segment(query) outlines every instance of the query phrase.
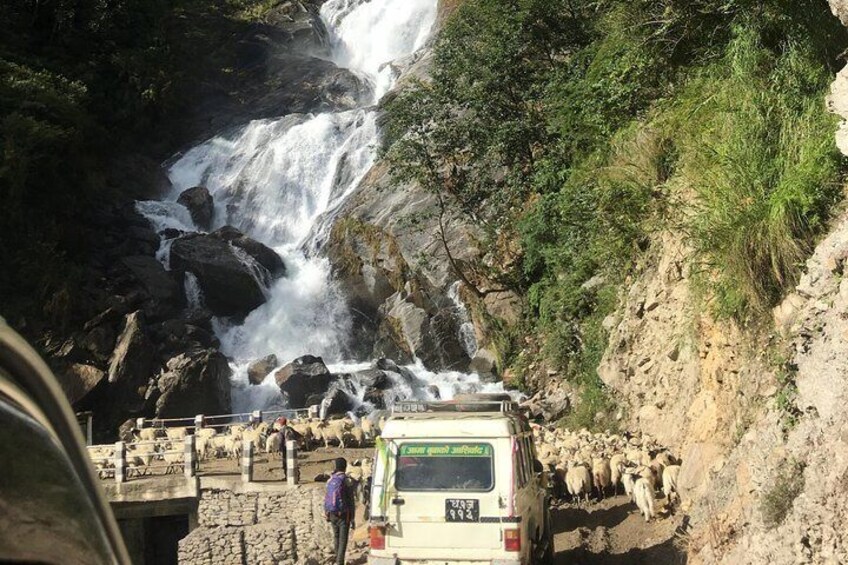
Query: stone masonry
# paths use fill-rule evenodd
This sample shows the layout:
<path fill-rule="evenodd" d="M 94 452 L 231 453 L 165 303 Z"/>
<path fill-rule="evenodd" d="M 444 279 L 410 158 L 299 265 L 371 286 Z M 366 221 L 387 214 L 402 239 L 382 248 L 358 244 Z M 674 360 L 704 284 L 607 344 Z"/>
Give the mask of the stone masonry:
<path fill-rule="evenodd" d="M 179 542 L 179 563 L 185 565 L 253 564 L 264 565 L 323 563 L 332 551 L 332 533 L 323 516 L 323 488 L 312 485 L 261 492 L 236 492 L 228 490 L 203 489 L 198 504 L 198 526 L 189 535 Z"/>

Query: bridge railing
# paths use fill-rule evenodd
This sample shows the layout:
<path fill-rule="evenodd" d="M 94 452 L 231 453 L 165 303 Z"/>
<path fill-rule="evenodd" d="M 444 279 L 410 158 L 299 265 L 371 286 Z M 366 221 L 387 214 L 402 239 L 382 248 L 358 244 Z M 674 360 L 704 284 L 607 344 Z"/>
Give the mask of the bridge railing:
<path fill-rule="evenodd" d="M 256 411 L 245 413 L 240 413 L 213 415 L 197 415 L 192 418 L 137 418 L 136 423 L 136 429 L 142 429 L 151 427 L 156 428 L 182 427 L 188 430 L 194 430 L 201 427 L 222 430 L 241 424 L 249 424 L 257 422 L 272 422 L 281 416 L 293 419 L 307 417 L 310 412 L 309 408 L 301 409 L 285 409 L 270 411 Z"/>
<path fill-rule="evenodd" d="M 196 438 L 192 434 L 180 440 L 174 440 L 166 437 L 147 440 L 128 442 L 119 441 L 113 444 L 87 446 L 88 453 L 97 473 L 102 479 L 113 478 L 118 483 L 123 483 L 132 478 L 178 473 L 182 472 L 187 477 L 192 477 L 197 473 Z"/>
<path fill-rule="evenodd" d="M 244 426 L 261 422 L 272 422 L 282 415 L 293 419 L 309 414 L 309 409 L 298 409 L 204 416 L 199 414 L 194 418 L 153 419 L 140 418 L 136 422 L 136 429 L 140 434 L 143 430 L 155 429 L 153 439 L 141 439 L 128 442 L 119 441 L 114 444 L 88 446 L 88 452 L 98 474 L 104 479 L 113 478 L 119 484 L 134 478 L 170 474 L 181 470 L 186 477 L 193 477 L 200 471 L 201 460 L 209 457 L 211 443 L 216 460 L 223 445 L 228 457 L 241 457 L 241 470 L 242 480 L 249 482 L 253 480 L 254 455 L 263 446 L 251 437 L 243 440 L 237 436 L 229 443 L 226 438 L 233 437 L 232 429 L 236 426 Z M 288 482 L 296 484 L 298 476 L 294 442 L 288 442 L 287 447 L 288 458 L 286 462 Z M 215 430 L 213 438 L 197 434 L 203 429 Z"/>

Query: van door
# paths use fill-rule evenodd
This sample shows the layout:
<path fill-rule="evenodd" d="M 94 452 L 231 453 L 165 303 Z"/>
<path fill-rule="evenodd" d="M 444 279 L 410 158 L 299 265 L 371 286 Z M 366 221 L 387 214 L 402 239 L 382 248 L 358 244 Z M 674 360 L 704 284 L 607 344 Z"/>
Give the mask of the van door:
<path fill-rule="evenodd" d="M 544 505 L 540 502 L 541 489 L 535 476 L 532 463 L 533 456 L 530 437 L 526 435 L 513 437 L 513 461 L 515 488 L 515 504 L 517 515 L 521 516 L 522 544 L 522 552 L 528 555 L 533 543 L 540 541 L 544 533 Z"/>
<path fill-rule="evenodd" d="M 423 441 L 415 440 L 399 443 L 396 454 L 392 486 L 386 503 L 388 520 L 392 525 L 387 533 L 386 545 L 388 551 L 417 548 L 416 555 L 448 555 L 447 551 L 498 549 L 502 546 L 499 499 L 496 483 L 495 453 L 497 440 L 477 439 L 473 441 L 461 440 Z"/>

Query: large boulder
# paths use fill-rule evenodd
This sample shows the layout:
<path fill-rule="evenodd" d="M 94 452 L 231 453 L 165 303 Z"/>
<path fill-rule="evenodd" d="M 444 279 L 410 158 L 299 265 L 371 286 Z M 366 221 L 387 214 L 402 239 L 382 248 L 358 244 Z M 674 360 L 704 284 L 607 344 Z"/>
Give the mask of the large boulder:
<path fill-rule="evenodd" d="M 143 289 L 149 298 L 145 305 L 145 312 L 148 318 L 168 315 L 184 307 L 185 303 L 185 295 L 181 286 L 155 257 L 143 255 L 122 258 L 121 262 Z"/>
<path fill-rule="evenodd" d="M 435 312 L 430 319 L 428 328 L 431 340 L 434 346 L 429 355 L 421 358 L 427 366 L 435 366 L 441 369 L 457 370 L 464 371 L 471 361 L 460 340 L 460 323 L 456 315 L 455 309 L 451 307 L 444 307 Z"/>
<path fill-rule="evenodd" d="M 487 349 L 479 349 L 469 364 L 469 371 L 478 374 L 482 382 L 498 382 L 497 367 L 497 360 L 494 354 Z"/>
<path fill-rule="evenodd" d="M 211 233 L 211 235 L 229 243 L 235 247 L 240 249 L 250 256 L 270 274 L 274 278 L 284 276 L 286 272 L 285 265 L 282 259 L 275 251 L 263 244 L 245 235 L 237 229 L 231 226 L 225 226 Z"/>
<path fill-rule="evenodd" d="M 170 359 L 165 370 L 158 379 L 157 385 L 160 395 L 156 403 L 156 416 L 160 418 L 188 417 L 200 414 L 225 414 L 230 412 L 230 379 L 231 371 L 225 356 L 215 349 L 206 349 L 184 353 Z"/>
<path fill-rule="evenodd" d="M 278 366 L 278 361 L 276 355 L 271 354 L 263 358 L 250 363 L 247 370 L 248 379 L 251 384 L 261 384 L 267 376 L 269 374 Z"/>
<path fill-rule="evenodd" d="M 82 400 L 98 385 L 104 380 L 106 372 L 92 365 L 75 363 L 67 368 L 63 373 L 59 381 L 63 390 L 71 403 L 74 404 Z"/>
<path fill-rule="evenodd" d="M 275 373 L 275 377 L 277 384 L 288 400 L 288 407 L 293 408 L 301 408 L 306 406 L 307 398 L 311 395 L 326 393 L 331 383 L 333 376 L 320 357 L 308 355 L 296 359 Z"/>
<path fill-rule="evenodd" d="M 327 416 L 342 416 L 347 414 L 347 412 L 353 409 L 353 401 L 349 395 L 339 387 L 335 387 L 325 395 L 324 400 L 328 401 L 327 410 Z"/>
<path fill-rule="evenodd" d="M 381 410 L 386 408 L 385 392 L 375 388 L 369 388 L 364 392 L 363 401 L 371 404 L 375 410 Z"/>
<path fill-rule="evenodd" d="M 403 295 L 397 292 L 383 307 L 384 315 L 374 352 L 376 355 L 390 353 L 399 354 L 399 358 L 405 362 L 408 356 L 420 359 L 426 367 L 432 370 L 466 370 L 470 361 L 459 340 L 459 324 L 452 309 L 446 308 L 428 310 L 431 306 L 420 302 L 415 295 Z M 392 352 L 392 343 L 396 349 Z"/>
<path fill-rule="evenodd" d="M 187 208 L 193 221 L 197 227 L 206 230 L 210 229 L 214 214 L 214 205 L 213 198 L 206 187 L 201 186 L 197 186 L 183 191 L 178 197 L 177 202 Z"/>
<path fill-rule="evenodd" d="M 148 336 L 141 313 L 137 311 L 126 316 L 124 326 L 110 360 L 108 371 L 108 381 L 111 386 L 119 390 L 122 397 L 121 404 L 126 403 L 129 410 L 139 409 L 143 402 L 148 384 L 151 378 L 159 372 L 160 367 L 156 348 Z"/>
<path fill-rule="evenodd" d="M 388 374 L 384 371 L 376 368 L 373 368 L 351 373 L 349 378 L 358 382 L 366 388 L 372 388 L 378 390 L 385 390 L 391 387 L 393 384 Z"/>
<path fill-rule="evenodd" d="M 210 349 L 219 347 L 220 342 L 209 327 L 192 323 L 190 319 L 178 318 L 165 321 L 152 328 L 152 335 L 159 345 L 161 351 L 166 354 L 173 355 L 186 351 L 201 349 Z"/>
<path fill-rule="evenodd" d="M 220 316 L 245 316 L 266 301 L 263 285 L 254 273 L 254 269 L 242 260 L 231 245 L 220 238 L 206 234 L 191 234 L 173 241 L 170 252 L 170 264 L 172 269 L 183 273 L 187 271 L 195 275 L 201 288 L 206 304 L 213 313 Z"/>

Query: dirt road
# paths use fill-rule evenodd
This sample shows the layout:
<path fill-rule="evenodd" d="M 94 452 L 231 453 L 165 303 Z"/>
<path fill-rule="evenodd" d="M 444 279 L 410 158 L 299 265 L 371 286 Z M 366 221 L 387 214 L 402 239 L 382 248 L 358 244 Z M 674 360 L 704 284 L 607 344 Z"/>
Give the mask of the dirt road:
<path fill-rule="evenodd" d="M 579 506 L 572 504 L 557 505 L 552 510 L 557 556 L 556 565 L 673 565 L 685 562 L 685 557 L 676 544 L 675 532 L 681 521 L 679 516 L 661 514 L 646 524 L 637 507 L 623 495 L 598 502 L 583 503 Z M 657 508 L 664 509 L 663 500 L 657 500 Z"/>

